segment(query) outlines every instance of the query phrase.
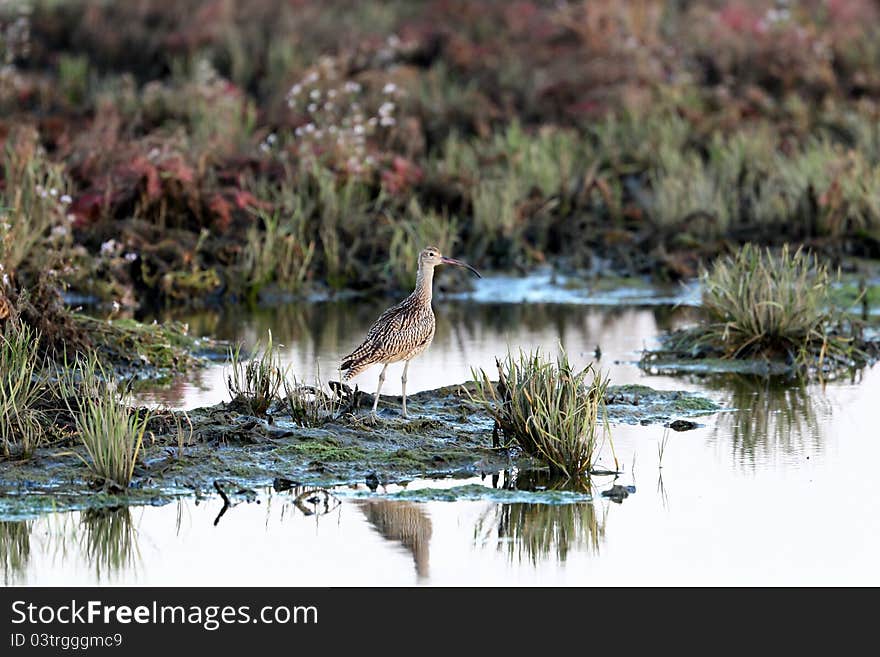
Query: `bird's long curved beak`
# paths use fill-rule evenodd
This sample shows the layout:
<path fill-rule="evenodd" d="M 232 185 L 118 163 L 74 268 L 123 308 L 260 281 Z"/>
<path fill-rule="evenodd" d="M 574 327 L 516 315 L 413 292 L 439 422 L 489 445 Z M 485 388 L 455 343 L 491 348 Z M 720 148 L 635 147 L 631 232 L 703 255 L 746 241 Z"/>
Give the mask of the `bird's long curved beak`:
<path fill-rule="evenodd" d="M 478 278 L 482 278 L 479 272 L 473 267 L 468 264 L 458 260 L 444 256 L 442 256 L 440 261 L 446 264 L 450 264 L 466 268 L 475 274 Z"/>

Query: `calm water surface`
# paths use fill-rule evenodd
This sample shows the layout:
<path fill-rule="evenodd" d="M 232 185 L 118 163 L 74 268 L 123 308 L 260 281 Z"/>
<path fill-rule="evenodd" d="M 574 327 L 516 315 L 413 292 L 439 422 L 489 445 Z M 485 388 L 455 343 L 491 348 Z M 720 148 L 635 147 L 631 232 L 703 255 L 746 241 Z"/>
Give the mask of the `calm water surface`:
<path fill-rule="evenodd" d="M 880 585 L 880 491 L 875 482 L 880 453 L 880 367 L 865 371 L 858 380 L 795 388 L 774 388 L 756 380 L 647 377 L 631 363 L 664 330 L 693 320 L 693 309 L 657 304 L 651 306 L 487 303 L 436 300 L 438 327 L 433 347 L 410 367 L 410 391 L 466 381 L 472 366 L 490 369 L 508 346 L 555 350 L 560 341 L 577 362 L 588 363 L 599 344 L 602 365 L 616 383 L 640 382 L 659 388 L 703 391 L 730 409 L 701 419 L 704 426 L 690 432 L 672 433 L 659 426 L 613 426 L 614 446 L 626 472 L 618 478 L 596 478 L 591 502 L 556 505 L 483 501 L 418 502 L 383 499 L 401 487 L 380 488 L 374 496 L 364 486 L 336 489 L 331 496 L 296 502 L 300 491 L 259 491 L 258 501 L 240 503 L 216 519 L 223 506 L 219 498 L 187 499 L 165 506 L 52 514 L 24 522 L 0 522 L 0 559 L 6 584 L 295 585 L 497 584 L 502 585 L 680 585 L 753 584 Z M 252 314 L 235 311 L 189 316 L 191 330 L 253 345 L 270 329 L 299 378 L 334 378 L 339 358 L 353 348 L 384 304 L 323 304 L 285 306 Z M 144 393 L 143 401 L 188 408 L 225 399 L 223 367 L 216 365 L 167 390 Z M 412 481 L 405 488 L 512 485 L 516 472 L 468 480 Z M 620 503 L 600 495 L 615 483 L 635 490 Z M 389 367 L 386 391 L 400 393 L 400 365 Z M 356 379 L 363 389 L 374 390 L 378 367 Z M 658 449 L 666 436 L 661 469 Z"/>

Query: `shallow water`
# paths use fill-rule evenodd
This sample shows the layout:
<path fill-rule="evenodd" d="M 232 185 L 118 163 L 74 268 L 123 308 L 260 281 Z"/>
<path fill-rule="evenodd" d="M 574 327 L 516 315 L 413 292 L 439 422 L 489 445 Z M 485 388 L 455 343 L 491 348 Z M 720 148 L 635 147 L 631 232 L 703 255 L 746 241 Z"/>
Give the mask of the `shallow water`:
<path fill-rule="evenodd" d="M 554 350 L 560 340 L 578 363 L 590 361 L 597 343 L 603 352 L 600 363 L 616 383 L 640 382 L 658 388 L 703 391 L 730 409 L 700 419 L 702 427 L 681 434 L 658 426 L 613 426 L 613 441 L 625 474 L 594 479 L 591 500 L 562 504 L 533 504 L 473 486 L 500 487 L 515 480 L 516 472 L 469 479 L 409 482 L 404 493 L 438 487 L 468 491 L 467 500 L 441 501 L 434 494 L 401 499 L 399 485 L 371 492 L 364 486 L 346 487 L 295 502 L 300 491 L 258 491 L 257 501 L 240 503 L 217 518 L 223 506 L 220 498 L 186 499 L 165 506 L 52 514 L 24 522 L 0 522 L 0 560 L 5 582 L 54 585 L 84 583 L 196 585 L 391 585 L 395 584 L 750 585 L 761 584 L 880 585 L 880 492 L 874 482 L 880 447 L 876 426 L 880 366 L 866 371 L 857 380 L 783 388 L 748 379 L 646 376 L 633 364 L 642 348 L 664 330 L 692 320 L 692 308 L 493 303 L 437 299 L 437 336 L 429 352 L 412 363 L 408 388 L 414 391 L 465 381 L 472 366 L 491 368 L 507 346 Z M 298 376 L 309 380 L 318 361 L 323 378 L 333 378 L 333 365 L 357 342 L 384 304 L 322 304 L 277 307 L 255 313 L 205 313 L 187 318 L 193 331 L 252 344 L 270 328 Z M 219 365 L 169 389 L 143 394 L 144 401 L 187 407 L 216 402 L 226 397 Z M 600 494 L 616 483 L 632 492 L 619 503 Z M 385 390 L 399 393 L 399 365 L 390 369 Z M 357 379 L 364 390 L 374 390 L 377 367 Z"/>
<path fill-rule="evenodd" d="M 505 355 L 507 348 L 540 349 L 555 355 L 561 343 L 575 364 L 593 362 L 597 345 L 601 350 L 600 367 L 611 374 L 612 382 L 620 384 L 649 381 L 631 362 L 638 361 L 642 349 L 653 342 L 659 332 L 692 321 L 696 311 L 689 307 L 613 305 L 608 306 L 490 303 L 448 299 L 434 301 L 437 324 L 435 338 L 430 348 L 409 365 L 407 389 L 410 393 L 460 383 L 471 378 L 471 367 L 484 369 L 495 379 L 495 357 Z M 285 305 L 248 312 L 238 308 L 223 312 L 209 311 L 185 317 L 192 334 L 209 335 L 251 348 L 266 343 L 270 330 L 285 366 L 291 366 L 290 375 L 310 383 L 318 376 L 324 381 L 340 379 L 337 369 L 343 357 L 358 345 L 374 320 L 393 300 L 365 302 L 325 302 Z M 230 399 L 225 388 L 226 368 L 217 363 L 167 388 L 139 393 L 138 400 L 142 402 L 186 409 Z M 382 393 L 400 395 L 403 362 L 389 365 Z M 375 391 L 381 366 L 373 366 L 351 381 L 366 391 Z M 674 388 L 679 385 L 672 378 L 650 377 L 650 385 L 656 388 Z"/>

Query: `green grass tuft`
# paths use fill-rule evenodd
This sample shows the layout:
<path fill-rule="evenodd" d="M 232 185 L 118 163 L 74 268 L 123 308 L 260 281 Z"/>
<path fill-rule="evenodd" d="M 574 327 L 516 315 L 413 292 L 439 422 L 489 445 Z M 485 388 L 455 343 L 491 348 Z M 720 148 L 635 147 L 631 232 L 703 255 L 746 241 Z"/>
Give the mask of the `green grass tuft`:
<path fill-rule="evenodd" d="M 257 349 L 254 357 L 246 362 L 242 362 L 241 345 L 229 351 L 230 369 L 231 373 L 227 375 L 227 389 L 233 401 L 243 402 L 253 415 L 264 415 L 269 408 L 272 402 L 278 398 L 278 394 L 284 383 L 287 368 L 282 368 L 280 356 L 275 349 L 270 331 L 266 348 L 261 352 Z"/>
<path fill-rule="evenodd" d="M 116 381 L 109 377 L 94 355 L 88 358 L 78 358 L 71 368 L 63 373 L 59 383 L 70 412 L 74 415 L 77 432 L 85 447 L 89 457 L 83 460 L 104 485 L 127 488 L 131 481 L 133 473 L 143 442 L 150 416 L 149 412 L 139 414 L 132 411 L 130 393 L 120 389 Z M 70 404 L 70 400 L 76 400 L 77 406 L 76 411 Z"/>
<path fill-rule="evenodd" d="M 39 333 L 28 326 L 9 321 L 0 337 L 0 437 L 5 457 L 14 453 L 29 454 L 44 441 L 46 433 L 44 427 L 47 420 L 39 405 L 46 398 L 47 390 L 43 372 L 45 361 L 39 351 Z"/>
<path fill-rule="evenodd" d="M 608 379 L 595 370 L 592 364 L 579 372 L 575 371 L 564 351 L 558 356 L 555 364 L 545 360 L 537 350 L 528 354 L 521 352 L 516 357 L 509 353 L 503 361 L 496 359 L 499 377 L 498 385 L 492 383 L 485 371 L 473 372 L 478 391 L 471 399 L 490 413 L 507 438 L 515 440 L 525 452 L 546 462 L 552 471 L 573 479 L 589 474 L 601 440 L 609 434 L 604 408 Z"/>

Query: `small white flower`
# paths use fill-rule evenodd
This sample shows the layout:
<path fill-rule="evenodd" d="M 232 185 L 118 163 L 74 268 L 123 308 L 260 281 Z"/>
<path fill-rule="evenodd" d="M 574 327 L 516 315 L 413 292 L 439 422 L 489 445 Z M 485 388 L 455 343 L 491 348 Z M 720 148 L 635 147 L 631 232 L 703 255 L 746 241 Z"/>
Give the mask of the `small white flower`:
<path fill-rule="evenodd" d="M 64 204 L 70 204 L 72 201 L 71 195 L 65 194 L 60 197 L 60 202 Z"/>
<path fill-rule="evenodd" d="M 49 194 L 54 197 L 55 197 L 58 195 L 58 191 L 56 188 L 52 188 L 49 190 Z"/>
<path fill-rule="evenodd" d="M 374 127 L 377 125 L 378 121 L 377 117 L 371 117 L 367 122 L 370 127 Z"/>
<path fill-rule="evenodd" d="M 138 257 L 136 253 L 132 252 L 129 252 L 125 254 L 124 258 L 127 262 L 131 262 L 135 261 Z"/>
<path fill-rule="evenodd" d="M 394 118 L 389 116 L 383 116 L 380 122 L 381 126 L 386 127 L 395 125 L 396 122 Z"/>
<path fill-rule="evenodd" d="M 333 110 L 334 106 L 335 105 L 331 102 L 326 102 L 323 107 L 323 109 L 327 112 L 329 112 Z"/>
<path fill-rule="evenodd" d="M 317 111 L 317 105 L 314 103 L 310 103 L 307 107 L 309 113 L 313 113 Z"/>
<path fill-rule="evenodd" d="M 303 134 L 303 128 L 301 127 L 297 127 L 295 130 L 295 134 L 297 137 L 301 137 Z"/>
<path fill-rule="evenodd" d="M 344 90 L 349 93 L 357 93 L 361 91 L 361 86 L 359 83 L 352 81 L 347 81 L 344 86 Z"/>
<path fill-rule="evenodd" d="M 316 100 L 320 99 L 321 95 L 321 94 L 320 90 L 316 89 L 315 89 L 310 92 L 310 98 L 314 100 Z"/>
<path fill-rule="evenodd" d="M 302 90 L 302 88 L 300 84 L 295 84 L 290 90 L 290 95 L 292 96 L 296 96 L 300 94 Z"/>
<path fill-rule="evenodd" d="M 327 91 L 327 95 L 329 99 L 333 99 L 337 96 L 337 92 L 338 93 L 336 89 L 330 89 Z"/>
<path fill-rule="evenodd" d="M 116 241 L 111 239 L 101 244 L 100 250 L 101 254 L 105 255 L 109 255 L 116 251 L 118 245 Z"/>
<path fill-rule="evenodd" d="M 314 124 L 312 123 L 308 123 L 305 127 L 305 132 L 308 133 L 314 133 L 316 129 Z"/>
<path fill-rule="evenodd" d="M 311 84 L 315 82 L 319 79 L 319 76 L 317 72 L 313 71 L 312 72 L 308 74 L 304 80 L 305 85 L 306 84 Z"/>
<path fill-rule="evenodd" d="M 365 130 L 363 125 L 359 125 L 361 124 L 355 126 L 353 130 L 355 135 L 363 135 Z"/>
<path fill-rule="evenodd" d="M 270 144 L 274 144 L 276 142 L 277 138 L 275 134 L 274 133 L 270 133 L 266 138 L 266 142 Z"/>
<path fill-rule="evenodd" d="M 116 300 L 114 300 L 112 306 L 113 306 L 113 310 L 114 312 L 118 312 L 121 308 L 121 307 L 120 303 Z"/>
<path fill-rule="evenodd" d="M 384 85 L 383 90 L 383 94 L 392 94 L 396 92 L 397 88 L 396 84 L 389 82 Z"/>
<path fill-rule="evenodd" d="M 10 279 L 8 273 L 4 273 L 2 277 L 2 281 L 5 287 L 10 285 Z"/>
<path fill-rule="evenodd" d="M 385 102 L 380 106 L 378 111 L 380 116 L 388 116 L 394 111 L 395 107 L 394 103 L 389 102 Z"/>

